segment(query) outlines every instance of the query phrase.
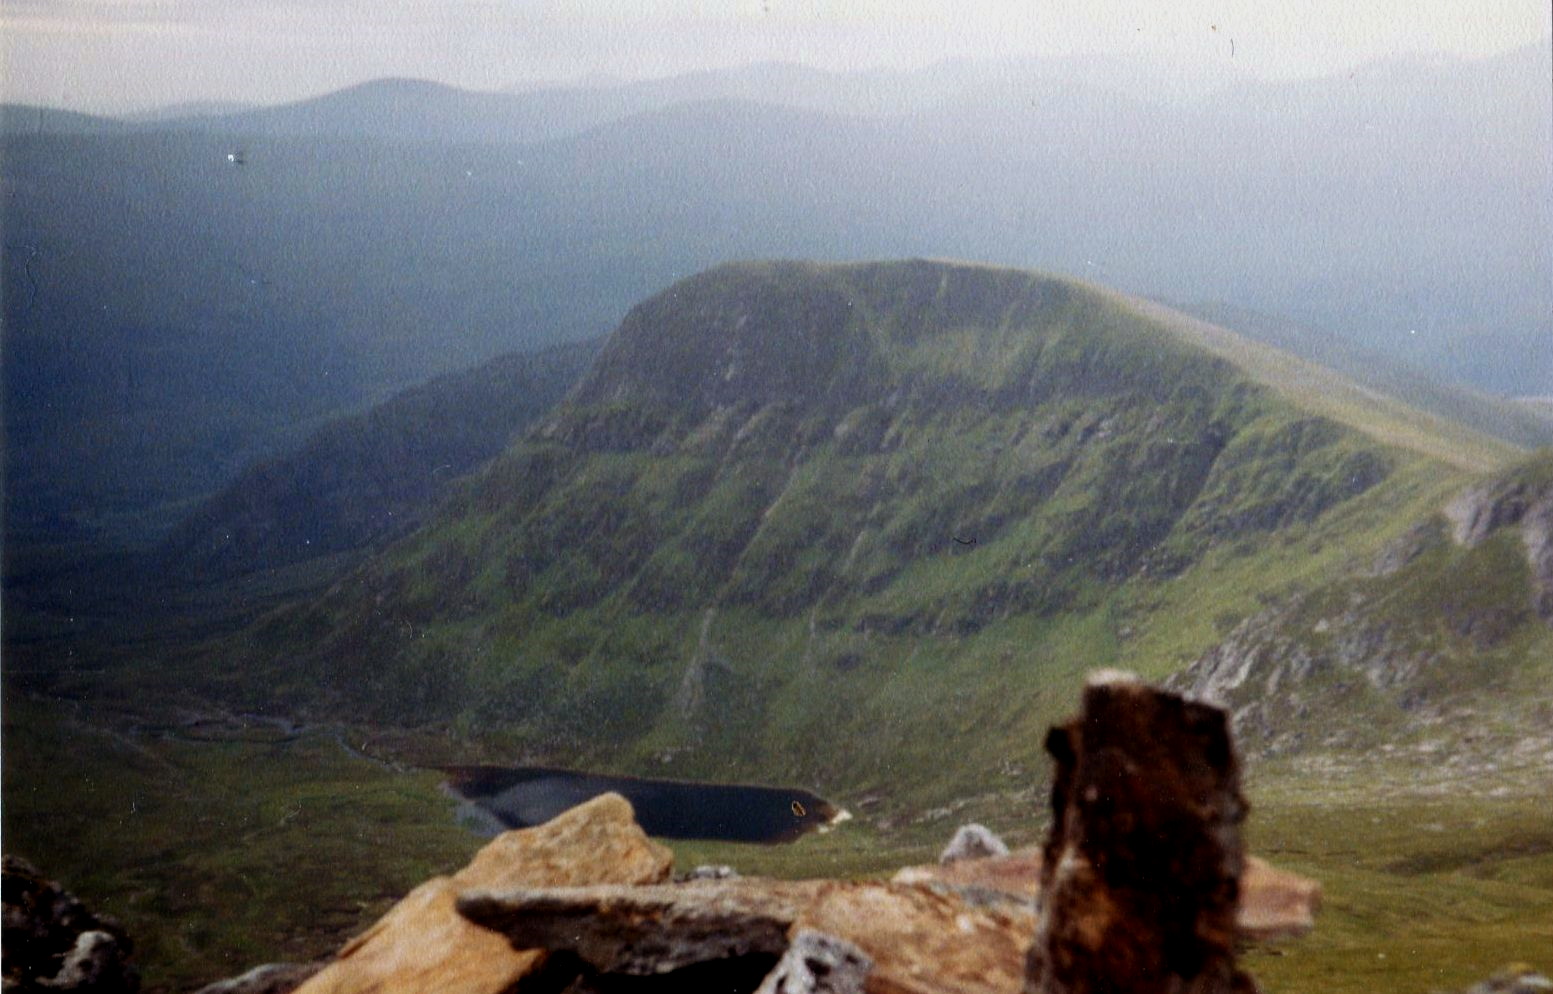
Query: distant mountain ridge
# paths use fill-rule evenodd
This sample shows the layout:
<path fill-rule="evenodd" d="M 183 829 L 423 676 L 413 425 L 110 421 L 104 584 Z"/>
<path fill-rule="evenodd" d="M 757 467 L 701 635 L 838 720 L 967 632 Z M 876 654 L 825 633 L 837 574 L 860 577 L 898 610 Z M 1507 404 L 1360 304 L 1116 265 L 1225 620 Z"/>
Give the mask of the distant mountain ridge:
<path fill-rule="evenodd" d="M 17 534 L 76 532 L 143 542 L 159 537 L 188 504 L 221 488 L 251 463 L 290 450 L 323 421 L 421 381 L 512 350 L 604 333 L 641 297 L 728 258 L 952 256 L 1068 272 L 1152 296 L 1186 300 L 1208 295 L 1320 327 L 1441 376 L 1457 376 L 1499 394 L 1539 394 L 1552 379 L 1553 229 L 1548 94 L 1527 88 L 1547 54 L 1534 48 L 1448 67 L 1389 66 L 1348 79 L 1238 85 L 1211 98 L 1145 102 L 1074 73 L 1053 78 L 994 67 L 938 67 L 900 107 L 878 108 L 870 78 L 756 67 L 736 87 L 728 79 L 512 97 L 392 80 L 290 106 L 140 125 L 8 109 L 3 264 L 8 505 Z M 760 80 L 772 81 L 769 102 L 741 99 Z"/>
<path fill-rule="evenodd" d="M 170 106 L 116 118 L 94 115 L 64 115 L 44 120 L 48 130 L 69 131 L 107 124 L 280 137 L 346 137 L 445 142 L 456 141 L 526 144 L 568 137 L 632 116 L 687 104 L 727 99 L 846 116 L 886 117 L 922 112 L 993 90 L 1002 98 L 1021 88 L 1048 88 L 1053 80 L 1149 100 L 1198 98 L 1240 75 L 1234 65 L 1166 64 L 1140 56 L 974 60 L 954 59 L 917 69 L 875 69 L 858 72 L 835 72 L 792 63 L 770 62 L 642 80 L 518 85 L 494 91 L 469 89 L 417 78 L 391 77 L 365 81 L 329 93 L 268 106 L 198 102 Z"/>
<path fill-rule="evenodd" d="M 1330 368 L 1368 388 L 1495 437 L 1529 449 L 1553 445 L 1553 405 L 1530 398 L 1498 398 L 1463 387 L 1448 385 L 1395 358 L 1342 341 L 1337 336 L 1290 321 L 1219 303 L 1205 302 L 1191 305 L 1171 304 L 1175 307 Z"/>

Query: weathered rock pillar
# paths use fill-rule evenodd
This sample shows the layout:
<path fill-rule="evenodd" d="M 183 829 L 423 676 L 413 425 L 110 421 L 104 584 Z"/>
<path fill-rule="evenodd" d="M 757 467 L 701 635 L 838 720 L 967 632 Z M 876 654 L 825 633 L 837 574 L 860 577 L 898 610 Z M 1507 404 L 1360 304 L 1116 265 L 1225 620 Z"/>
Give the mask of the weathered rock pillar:
<path fill-rule="evenodd" d="M 1108 672 L 1092 677 L 1084 692 L 1082 716 L 1049 732 L 1046 745 L 1057 764 L 1051 798 L 1053 823 L 1045 845 L 1037 934 L 1026 965 L 1027 994 L 1220 994 L 1255 991 L 1255 985 L 1235 964 L 1236 909 L 1244 856 L 1239 828 L 1246 811 L 1225 712 L 1148 686 L 1127 674 Z"/>

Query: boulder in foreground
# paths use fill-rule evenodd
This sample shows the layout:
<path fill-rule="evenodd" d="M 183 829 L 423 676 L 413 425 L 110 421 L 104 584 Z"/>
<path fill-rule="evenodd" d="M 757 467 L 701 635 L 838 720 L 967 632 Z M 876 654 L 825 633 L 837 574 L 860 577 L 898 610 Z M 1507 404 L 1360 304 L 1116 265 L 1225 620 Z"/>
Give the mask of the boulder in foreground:
<path fill-rule="evenodd" d="M 450 877 L 439 877 L 420 885 L 371 927 L 345 945 L 332 962 L 298 989 L 303 994 L 420 994 L 499 994 L 544 968 L 548 954 L 542 950 L 513 948 L 504 938 L 468 922 L 453 909 L 458 893 L 475 888 L 537 888 L 599 883 L 648 884 L 667 880 L 672 868 L 672 853 L 649 839 L 636 824 L 629 804 L 617 795 L 601 796 L 535 828 L 505 833 L 488 843 L 464 869 Z"/>
<path fill-rule="evenodd" d="M 1043 850 L 1037 933 L 1028 957 L 1026 994 L 1241 994 L 1257 987 L 1235 964 L 1236 919 L 1245 855 L 1239 828 L 1247 813 L 1226 712 L 1150 687 L 1128 674 L 1109 672 L 1092 677 L 1084 690 L 1081 716 L 1049 732 L 1045 746 L 1057 763 L 1051 795 L 1052 825 Z"/>

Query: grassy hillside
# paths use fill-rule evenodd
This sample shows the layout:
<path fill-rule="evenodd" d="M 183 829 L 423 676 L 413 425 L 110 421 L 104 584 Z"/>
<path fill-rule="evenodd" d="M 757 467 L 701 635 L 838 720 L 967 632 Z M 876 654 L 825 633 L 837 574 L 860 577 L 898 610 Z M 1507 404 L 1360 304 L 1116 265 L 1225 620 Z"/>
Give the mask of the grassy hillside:
<path fill-rule="evenodd" d="M 602 341 L 595 341 L 500 357 L 469 371 L 448 375 L 401 393 L 363 413 L 333 420 L 313 434 L 297 452 L 253 466 L 217 495 L 201 503 L 173 529 L 156 551 L 157 565 L 171 583 L 190 584 L 277 567 L 381 543 L 412 530 L 451 482 L 502 451 L 515 435 L 558 403 L 587 367 Z"/>
<path fill-rule="evenodd" d="M 72 660 L 133 655 L 150 632 L 165 628 L 156 641 L 178 646 L 211 631 L 225 631 L 241 619 L 338 578 L 365 551 L 411 531 L 458 478 L 501 451 L 518 432 L 544 414 L 571 388 L 601 344 L 596 340 L 527 353 L 511 354 L 402 392 L 362 412 L 327 421 L 291 454 L 258 463 L 220 492 L 190 508 L 155 548 L 129 553 L 87 530 L 62 530 L 44 537 L 24 527 L 9 530 L 5 547 L 5 649 L 11 661 L 54 671 L 60 652 Z M 19 515 L 7 507 L 12 527 Z"/>
<path fill-rule="evenodd" d="M 127 923 L 140 942 L 154 990 L 182 989 L 264 960 L 322 955 L 425 874 L 457 866 L 478 843 L 455 827 L 427 765 L 531 760 L 603 770 L 805 784 L 857 814 L 842 830 L 782 848 L 677 843 L 683 866 L 711 860 L 777 876 L 870 874 L 933 858 L 956 824 L 979 819 L 1021 845 L 1040 837 L 1047 724 L 1069 715 L 1086 670 L 1117 664 L 1218 696 L 1233 707 L 1249 759 L 1252 848 L 1327 885 L 1318 933 L 1284 953 L 1254 950 L 1252 966 L 1269 991 L 1424 991 L 1463 985 L 1546 946 L 1550 888 L 1545 802 L 1553 753 L 1548 591 L 1553 589 L 1553 464 L 1385 403 L 1306 363 L 1094 286 L 1017 270 L 919 261 L 848 266 L 778 263 L 727 266 L 686 280 L 634 309 L 566 401 L 477 473 L 454 484 L 430 518 L 327 589 L 231 630 L 285 595 L 283 570 L 203 587 L 186 609 L 101 630 L 97 646 L 68 631 L 6 648 L 6 842 Z M 296 563 L 317 585 L 334 561 Z M 257 485 L 253 508 L 277 508 Z"/>
<path fill-rule="evenodd" d="M 312 603 L 270 617 L 240 649 L 241 674 L 220 681 L 268 706 L 332 710 L 387 722 L 453 722 L 500 754 L 696 775 L 771 777 L 936 802 L 1035 765 L 1044 725 L 1066 708 L 1086 669 L 1121 664 L 1161 678 L 1191 662 L 1265 605 L 1367 563 L 1507 447 L 1383 404 L 1307 364 L 1083 284 L 1012 270 L 919 261 L 870 265 L 755 264 L 723 267 L 683 282 L 634 309 L 566 403 L 453 496 L 428 524 Z"/>

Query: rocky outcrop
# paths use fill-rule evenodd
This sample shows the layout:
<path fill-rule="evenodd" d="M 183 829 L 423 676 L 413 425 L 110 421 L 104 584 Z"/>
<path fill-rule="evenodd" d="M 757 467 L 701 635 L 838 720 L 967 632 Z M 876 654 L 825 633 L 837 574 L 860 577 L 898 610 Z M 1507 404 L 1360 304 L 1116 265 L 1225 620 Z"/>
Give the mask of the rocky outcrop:
<path fill-rule="evenodd" d="M 787 933 L 803 908 L 815 900 L 823 883 L 766 881 L 758 885 L 738 881 L 731 883 L 701 882 L 653 887 L 608 886 L 516 891 L 478 891 L 459 898 L 458 913 L 480 926 L 505 935 L 515 948 L 538 948 L 570 952 L 595 973 L 634 976 L 669 974 L 704 963 L 723 962 L 733 974 L 742 960 L 753 966 L 757 981 L 788 948 Z"/>
<path fill-rule="evenodd" d="M 3 881 L 3 983 L 5 992 L 67 991 L 82 994 L 120 994 L 139 991 L 139 975 L 129 961 L 133 945 L 117 922 L 94 914 L 81 902 L 22 859 L 7 854 L 0 865 Z"/>
<path fill-rule="evenodd" d="M 1553 748 L 1543 704 L 1499 698 L 1487 704 L 1496 714 L 1490 729 L 1480 719 L 1486 703 L 1477 693 L 1493 680 L 1462 676 L 1490 655 L 1536 663 L 1536 649 L 1525 650 L 1553 620 L 1553 459 L 1543 455 L 1461 492 L 1437 514 L 1401 534 L 1364 568 L 1287 595 L 1237 624 L 1214 646 L 1166 683 L 1171 689 L 1230 710 L 1240 748 L 1252 756 L 1324 751 L 1394 750 L 1398 724 L 1438 738 L 1445 729 L 1458 756 L 1477 753 L 1472 762 L 1500 763 L 1506 756 L 1543 753 Z M 1380 741 L 1380 727 L 1388 727 L 1391 741 Z"/>
<path fill-rule="evenodd" d="M 1235 963 L 1235 920 L 1245 856 L 1239 830 L 1246 813 L 1227 715 L 1222 710 L 1157 691 L 1124 674 L 1100 674 L 1084 688 L 1082 716 L 1050 732 L 1045 745 L 1057 764 L 1052 791 L 1052 826 L 1044 847 L 1037 933 L 1029 954 L 1025 991 L 1031 994 L 1237 994 L 1256 989 Z"/>
<path fill-rule="evenodd" d="M 1525 549 L 1533 586 L 1532 604 L 1540 617 L 1553 624 L 1553 460 L 1528 463 L 1517 471 L 1478 484 L 1461 493 L 1446 506 L 1445 515 L 1451 526 L 1452 536 L 1457 543 L 1471 548 L 1480 544 L 1502 528 L 1517 527 Z"/>
<path fill-rule="evenodd" d="M 648 839 L 635 823 L 629 804 L 617 795 L 603 795 L 539 827 L 503 834 L 486 845 L 464 869 L 450 877 L 437 877 L 415 889 L 369 929 L 346 944 L 329 965 L 298 989 L 305 994 L 417 994 L 434 990 L 442 994 L 498 994 L 546 966 L 547 952 L 530 948 L 515 949 L 500 936 L 472 924 L 454 911 L 458 893 L 477 888 L 537 888 L 600 883 L 649 884 L 667 880 L 672 867 L 672 853 Z"/>
<path fill-rule="evenodd" d="M 1526 550 L 1534 587 L 1533 606 L 1541 618 L 1553 624 L 1553 487 L 1549 496 L 1529 510 L 1522 522 L 1522 537 Z"/>

